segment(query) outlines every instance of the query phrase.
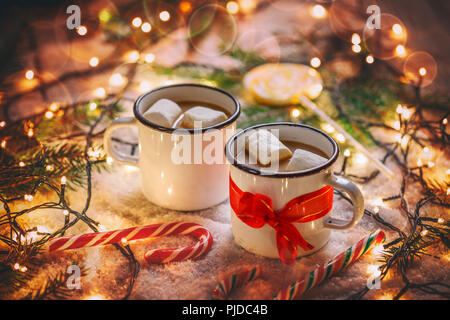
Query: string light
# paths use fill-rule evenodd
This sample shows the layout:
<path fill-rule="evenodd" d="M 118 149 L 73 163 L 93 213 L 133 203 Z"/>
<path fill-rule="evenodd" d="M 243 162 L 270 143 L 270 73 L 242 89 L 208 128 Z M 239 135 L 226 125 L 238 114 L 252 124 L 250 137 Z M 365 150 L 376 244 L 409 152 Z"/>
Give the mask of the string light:
<path fill-rule="evenodd" d="M 185 14 L 190 12 L 192 9 L 192 4 L 188 1 L 181 1 L 179 4 L 179 8 L 181 12 L 185 13 Z"/>
<path fill-rule="evenodd" d="M 24 167 L 25 165 L 26 164 L 22 161 L 19 162 L 19 167 Z"/>
<path fill-rule="evenodd" d="M 29 128 L 27 134 L 29 138 L 33 137 L 34 133 L 34 130 L 31 128 Z"/>
<path fill-rule="evenodd" d="M 101 224 L 100 224 L 98 228 L 100 232 L 105 232 L 107 230 L 105 226 Z"/>
<path fill-rule="evenodd" d="M 159 17 L 161 21 L 166 22 L 170 20 L 170 13 L 167 11 L 165 10 L 160 12 Z"/>
<path fill-rule="evenodd" d="M 123 244 L 127 244 L 128 242 L 129 241 L 125 238 L 122 238 L 121 241 Z"/>
<path fill-rule="evenodd" d="M 67 182 L 67 178 L 64 176 L 62 176 L 61 181 L 61 185 L 65 185 Z"/>
<path fill-rule="evenodd" d="M 139 57 L 140 56 L 138 51 L 136 50 L 131 50 L 126 53 L 124 57 L 125 61 L 129 63 L 134 63 L 138 61 Z"/>
<path fill-rule="evenodd" d="M 393 298 L 392 294 L 388 293 L 386 293 L 382 295 L 377 299 L 380 300 L 393 300 Z"/>
<path fill-rule="evenodd" d="M 437 223 L 442 224 L 446 221 L 442 218 L 438 218 Z M 448 195 L 448 191 L 447 189 L 447 193 Z"/>
<path fill-rule="evenodd" d="M 233 1 L 229 1 L 228 3 L 227 1 L 226 7 L 227 11 L 231 14 L 237 14 L 239 11 L 239 6 L 237 2 Z"/>
<path fill-rule="evenodd" d="M 422 167 L 423 165 L 423 163 L 421 159 L 418 159 L 417 161 L 417 165 L 418 167 Z"/>
<path fill-rule="evenodd" d="M 352 51 L 356 53 L 362 52 L 361 51 L 361 46 L 357 44 L 354 44 L 352 47 Z"/>
<path fill-rule="evenodd" d="M 413 113 L 413 109 L 405 108 L 404 107 L 401 113 L 403 118 L 407 120 L 410 118 Z"/>
<path fill-rule="evenodd" d="M 344 157 L 348 158 L 349 156 L 350 158 L 351 153 L 349 149 L 346 149 L 344 152 Z"/>
<path fill-rule="evenodd" d="M 145 62 L 149 63 L 153 63 L 155 59 L 155 55 L 151 53 L 147 53 L 149 54 L 146 54 L 144 58 Z"/>
<path fill-rule="evenodd" d="M 21 269 L 20 268 L 20 264 L 19 263 L 15 263 L 14 265 L 14 269 L 17 270 Z"/>
<path fill-rule="evenodd" d="M 113 158 L 108 156 L 106 159 L 107 164 L 110 165 L 113 163 Z"/>
<path fill-rule="evenodd" d="M 144 80 L 139 84 L 138 91 L 142 93 L 149 91 L 152 87 L 150 82 L 146 80 Z"/>
<path fill-rule="evenodd" d="M 324 131 L 328 133 L 332 133 L 335 132 L 335 128 L 331 125 L 327 123 L 326 123 L 321 126 Z"/>
<path fill-rule="evenodd" d="M 0 147 L 4 149 L 6 148 L 6 143 L 7 143 L 6 139 L 3 139 L 1 143 L 0 142 Z"/>
<path fill-rule="evenodd" d="M 52 103 L 49 107 L 50 111 L 55 112 L 59 109 L 59 104 L 57 103 Z"/>
<path fill-rule="evenodd" d="M 89 65 L 92 67 L 97 67 L 99 63 L 99 59 L 96 57 L 92 57 L 89 61 Z"/>
<path fill-rule="evenodd" d="M 98 105 L 96 104 L 98 103 L 93 102 L 89 104 L 89 109 L 92 111 L 96 110 Z"/>
<path fill-rule="evenodd" d="M 442 121 L 442 124 L 446 125 L 448 123 L 448 119 L 446 118 L 445 117 Z"/>
<path fill-rule="evenodd" d="M 292 107 L 291 112 L 290 114 L 292 118 L 297 119 L 301 114 L 300 110 L 297 108 L 293 108 Z"/>
<path fill-rule="evenodd" d="M 0 121 L 0 128 L 4 128 L 6 126 L 6 122 L 4 121 Z"/>
<path fill-rule="evenodd" d="M 25 78 L 29 80 L 32 80 L 34 77 L 34 71 L 32 70 L 27 70 L 25 74 Z"/>
<path fill-rule="evenodd" d="M 396 110 L 397 113 L 400 114 L 401 114 L 403 110 L 403 106 L 400 104 L 398 104 Z"/>
<path fill-rule="evenodd" d="M 321 64 L 321 60 L 317 57 L 313 57 L 310 62 L 310 65 L 315 68 L 318 68 Z"/>
<path fill-rule="evenodd" d="M 118 87 L 124 85 L 125 81 L 125 78 L 119 73 L 114 73 L 111 77 L 110 76 L 109 83 L 111 86 L 115 86 Z"/>
<path fill-rule="evenodd" d="M 381 256 L 384 252 L 384 246 L 381 244 L 376 246 L 371 250 L 371 254 L 374 256 Z"/>
<path fill-rule="evenodd" d="M 352 44 L 357 45 L 359 45 L 361 43 L 361 39 L 359 35 L 360 34 L 354 33 L 353 33 L 351 37 L 351 40 Z"/>
<path fill-rule="evenodd" d="M 401 125 L 400 121 L 396 120 L 398 121 L 395 121 L 391 123 L 392 127 L 396 130 L 400 130 L 401 129 Z"/>
<path fill-rule="evenodd" d="M 400 143 L 400 144 L 402 148 L 406 148 L 406 147 L 408 144 L 409 140 L 409 136 L 405 135 L 401 138 Z"/>
<path fill-rule="evenodd" d="M 380 211 L 379 207 L 374 207 L 374 209 L 373 209 L 375 214 L 378 214 Z"/>
<path fill-rule="evenodd" d="M 366 58 L 366 62 L 369 64 L 372 64 L 374 61 L 374 57 L 372 55 L 368 55 Z"/>
<path fill-rule="evenodd" d="M 397 45 L 395 49 L 396 53 L 398 57 L 405 57 L 406 55 L 406 50 L 404 46 L 402 45 Z"/>
<path fill-rule="evenodd" d="M 45 117 L 48 119 L 52 119 L 54 115 L 55 114 L 51 111 L 47 111 L 45 114 Z"/>
<path fill-rule="evenodd" d="M 421 233 L 421 234 L 423 237 L 427 235 L 428 234 L 428 230 L 423 230 Z"/>
<path fill-rule="evenodd" d="M 400 36 L 402 35 L 403 31 L 403 29 L 401 25 L 399 24 L 394 24 L 392 27 L 392 31 L 393 31 L 395 35 Z"/>
<path fill-rule="evenodd" d="M 50 172 L 54 170 L 54 166 L 49 164 L 49 165 L 46 166 L 46 170 Z"/>
<path fill-rule="evenodd" d="M 431 160 L 432 159 L 434 155 L 434 151 L 427 147 L 424 147 L 421 152 L 420 157 L 427 160 Z"/>
<path fill-rule="evenodd" d="M 140 27 L 142 23 L 142 19 L 140 17 L 136 17 L 132 19 L 132 26 L 136 28 L 139 28 Z"/>
<path fill-rule="evenodd" d="M 142 23 L 141 30 L 145 33 L 146 33 L 150 32 L 152 28 L 150 23 L 146 22 L 143 25 Z"/>
<path fill-rule="evenodd" d="M 69 211 L 67 210 L 63 210 L 63 214 L 64 216 L 68 216 L 69 215 Z"/>
<path fill-rule="evenodd" d="M 27 194 L 25 195 L 24 196 L 24 200 L 31 202 L 33 199 L 33 195 Z"/>
<path fill-rule="evenodd" d="M 435 166 L 435 163 L 431 161 L 429 161 L 427 165 L 430 169 L 431 168 Z"/>
<path fill-rule="evenodd" d="M 246 14 L 248 14 L 252 12 L 255 8 L 257 4 L 255 0 L 239 0 L 239 5 L 241 10 Z"/>
<path fill-rule="evenodd" d="M 422 77 L 426 75 L 427 73 L 427 72 L 426 68 L 422 67 L 420 68 L 419 69 L 419 73 L 421 77 L 422 75 Z"/>
<path fill-rule="evenodd" d="M 326 16 L 327 12 L 325 8 L 321 5 L 317 4 L 312 7 L 311 14 L 314 18 L 321 19 L 322 19 Z"/>
<path fill-rule="evenodd" d="M 344 143 L 346 140 L 343 134 L 339 133 L 336 135 L 336 140 L 341 143 Z"/>
<path fill-rule="evenodd" d="M 104 98 L 106 95 L 106 90 L 104 88 L 100 87 L 98 88 L 94 91 L 94 95 L 99 98 Z"/>
<path fill-rule="evenodd" d="M 88 31 L 86 27 L 82 25 L 80 26 L 76 29 L 78 34 L 81 36 L 82 36 L 86 35 Z"/>

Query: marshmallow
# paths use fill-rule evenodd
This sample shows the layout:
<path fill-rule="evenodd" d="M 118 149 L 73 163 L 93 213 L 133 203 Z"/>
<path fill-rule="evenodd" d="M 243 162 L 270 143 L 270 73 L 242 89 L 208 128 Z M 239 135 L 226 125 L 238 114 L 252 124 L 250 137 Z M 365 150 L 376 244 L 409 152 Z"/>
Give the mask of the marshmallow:
<path fill-rule="evenodd" d="M 292 156 L 292 152 L 275 136 L 267 130 L 261 129 L 250 134 L 246 143 L 246 148 L 249 154 L 256 159 L 261 165 L 266 166 L 274 162 L 289 158 Z"/>
<path fill-rule="evenodd" d="M 185 112 L 182 121 L 182 126 L 186 128 L 194 128 L 194 121 L 201 121 L 201 127 L 208 127 L 217 124 L 226 120 L 227 118 L 226 113 L 205 107 L 197 106 L 190 109 Z"/>
<path fill-rule="evenodd" d="M 145 118 L 154 123 L 166 127 L 172 127 L 173 123 L 179 116 L 182 112 L 182 109 L 178 105 L 178 104 L 170 100 L 166 99 L 160 99 L 149 108 L 143 115 Z"/>
<path fill-rule="evenodd" d="M 296 171 L 308 169 L 316 167 L 321 165 L 327 161 L 328 159 L 309 151 L 302 149 L 295 149 L 294 153 L 287 166 L 287 171 Z"/>

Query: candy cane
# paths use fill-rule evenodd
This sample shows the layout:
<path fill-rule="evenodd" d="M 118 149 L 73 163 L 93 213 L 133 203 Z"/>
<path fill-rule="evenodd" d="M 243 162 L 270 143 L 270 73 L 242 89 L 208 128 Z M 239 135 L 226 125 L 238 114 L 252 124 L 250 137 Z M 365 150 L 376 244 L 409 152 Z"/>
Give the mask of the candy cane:
<path fill-rule="evenodd" d="M 345 268 L 371 249 L 385 240 L 385 235 L 383 231 L 377 230 L 367 237 L 360 240 L 354 246 L 349 248 L 335 257 L 334 259 L 327 263 L 320 266 L 294 283 L 279 292 L 274 299 L 279 300 L 291 300 L 302 295 L 302 294 L 331 277 L 336 273 Z"/>
<path fill-rule="evenodd" d="M 212 294 L 212 300 L 226 300 L 234 288 L 241 286 L 246 283 L 250 282 L 255 279 L 258 278 L 261 273 L 260 265 L 252 268 L 243 268 L 239 270 L 235 273 L 227 277 L 218 283 Z"/>
<path fill-rule="evenodd" d="M 147 261 L 153 263 L 165 263 L 197 258 L 207 252 L 211 248 L 213 241 L 212 235 L 207 229 L 200 225 L 195 223 L 179 222 L 163 223 L 106 232 L 84 234 L 51 239 L 48 245 L 48 251 L 50 252 L 104 245 L 145 239 L 153 237 L 159 237 L 171 235 L 190 235 L 196 237 L 199 241 L 192 245 L 186 247 L 174 249 L 152 249 L 147 251 L 144 256 Z"/>

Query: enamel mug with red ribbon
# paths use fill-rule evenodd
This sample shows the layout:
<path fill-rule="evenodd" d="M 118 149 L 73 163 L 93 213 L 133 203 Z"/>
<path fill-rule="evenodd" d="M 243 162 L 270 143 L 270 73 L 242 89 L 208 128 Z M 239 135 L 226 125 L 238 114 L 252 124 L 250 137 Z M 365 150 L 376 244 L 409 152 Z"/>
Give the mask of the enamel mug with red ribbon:
<path fill-rule="evenodd" d="M 231 163 L 230 176 L 230 197 L 232 230 L 236 243 L 250 252 L 270 258 L 280 258 L 285 264 L 292 264 L 297 257 L 312 254 L 324 246 L 330 237 L 331 229 L 347 229 L 356 225 L 364 214 L 364 200 L 361 192 L 356 185 L 344 177 L 333 174 L 333 166 L 339 155 L 338 145 L 329 135 L 313 127 L 296 123 L 281 122 L 253 126 L 240 131 L 230 138 L 225 149 L 227 159 Z M 250 166 L 238 160 L 238 155 L 245 146 L 245 138 L 256 129 L 276 130 L 280 139 L 311 145 L 323 151 L 329 160 L 319 166 L 304 170 L 284 172 L 265 170 Z M 351 197 L 353 204 L 353 213 L 349 221 L 332 217 L 333 193 L 334 188 L 341 190 Z"/>

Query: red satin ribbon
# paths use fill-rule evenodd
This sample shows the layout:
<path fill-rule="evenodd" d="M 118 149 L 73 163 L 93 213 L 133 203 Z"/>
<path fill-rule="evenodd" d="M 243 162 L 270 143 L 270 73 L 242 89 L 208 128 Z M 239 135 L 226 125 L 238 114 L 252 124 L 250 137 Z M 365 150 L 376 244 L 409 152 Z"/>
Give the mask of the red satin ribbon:
<path fill-rule="evenodd" d="M 231 207 L 241 221 L 253 228 L 260 228 L 267 223 L 276 230 L 276 238 L 278 251 L 281 259 L 285 264 L 291 264 L 296 260 L 298 246 L 305 250 L 310 250 L 315 248 L 303 238 L 293 223 L 300 223 L 309 222 L 321 218 L 331 210 L 333 201 L 333 187 L 327 186 L 316 191 L 302 195 L 291 200 L 278 212 L 274 212 L 272 199 L 262 194 L 246 192 L 242 191 L 234 182 L 230 177 L 230 201 Z"/>

